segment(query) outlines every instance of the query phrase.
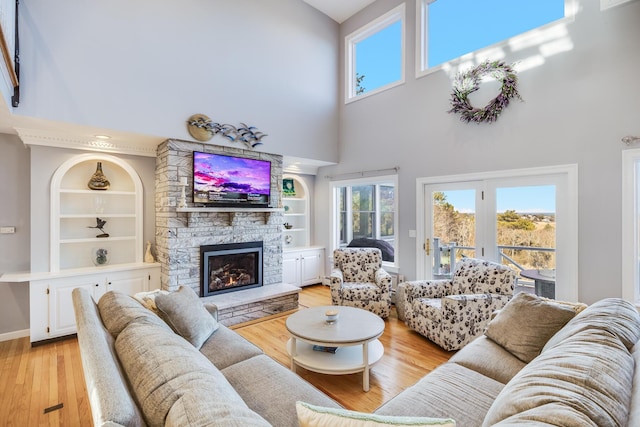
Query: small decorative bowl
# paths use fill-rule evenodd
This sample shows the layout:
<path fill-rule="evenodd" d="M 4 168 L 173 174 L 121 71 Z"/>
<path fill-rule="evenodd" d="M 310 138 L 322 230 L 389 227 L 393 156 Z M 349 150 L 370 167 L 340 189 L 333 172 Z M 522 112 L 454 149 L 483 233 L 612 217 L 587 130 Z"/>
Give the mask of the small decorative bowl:
<path fill-rule="evenodd" d="M 338 319 L 338 311 L 336 310 L 327 310 L 325 313 L 326 322 L 329 323 L 333 323 L 337 321 Z"/>

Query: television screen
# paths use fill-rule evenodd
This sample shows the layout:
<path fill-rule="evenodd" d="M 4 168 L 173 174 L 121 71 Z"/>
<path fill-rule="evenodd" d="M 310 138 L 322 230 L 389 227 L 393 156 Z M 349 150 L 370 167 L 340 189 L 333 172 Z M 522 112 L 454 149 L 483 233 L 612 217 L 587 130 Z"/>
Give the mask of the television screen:
<path fill-rule="evenodd" d="M 269 202 L 271 179 L 271 165 L 270 161 L 237 157 L 212 153 L 193 152 L 193 203 L 220 206 L 230 206 L 267 207 Z"/>

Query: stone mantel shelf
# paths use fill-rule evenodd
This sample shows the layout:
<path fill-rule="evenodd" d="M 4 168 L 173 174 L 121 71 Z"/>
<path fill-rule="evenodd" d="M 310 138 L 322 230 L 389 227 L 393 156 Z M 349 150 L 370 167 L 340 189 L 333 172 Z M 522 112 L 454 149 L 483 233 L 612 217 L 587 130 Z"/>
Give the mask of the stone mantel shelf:
<path fill-rule="evenodd" d="M 188 207 L 182 208 L 178 207 L 175 211 L 180 213 L 219 212 L 229 213 L 244 212 L 264 212 L 268 213 L 277 212 L 284 212 L 284 208 L 247 208 L 225 207 Z"/>
<path fill-rule="evenodd" d="M 192 214 L 209 213 L 225 213 L 229 214 L 229 222 L 232 226 L 236 224 L 236 214 L 241 213 L 265 213 L 265 224 L 269 222 L 270 214 L 284 212 L 284 208 L 248 208 L 226 207 L 186 207 L 182 208 L 178 207 L 175 212 L 188 214 L 188 223 L 191 219 Z"/>

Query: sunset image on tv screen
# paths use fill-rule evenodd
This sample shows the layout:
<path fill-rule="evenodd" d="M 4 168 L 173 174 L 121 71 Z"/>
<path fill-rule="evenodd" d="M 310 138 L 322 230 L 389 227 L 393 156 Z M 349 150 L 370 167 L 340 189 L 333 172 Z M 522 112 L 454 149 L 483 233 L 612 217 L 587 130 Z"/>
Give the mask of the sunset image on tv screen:
<path fill-rule="evenodd" d="M 211 203 L 219 202 L 242 203 L 268 203 L 270 192 L 270 170 L 271 166 L 269 161 L 228 156 L 209 153 L 195 152 L 193 157 L 194 165 L 193 181 L 194 185 L 194 202 Z"/>

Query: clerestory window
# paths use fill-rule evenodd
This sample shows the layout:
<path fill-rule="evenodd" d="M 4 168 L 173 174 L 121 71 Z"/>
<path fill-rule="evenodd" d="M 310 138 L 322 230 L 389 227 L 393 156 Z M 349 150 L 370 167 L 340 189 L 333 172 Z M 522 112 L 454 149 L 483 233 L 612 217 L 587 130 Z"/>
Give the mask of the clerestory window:
<path fill-rule="evenodd" d="M 419 77 L 449 61 L 491 46 L 496 47 L 507 44 L 512 38 L 561 20 L 572 15 L 572 0 L 417 0 L 417 48 L 416 73 Z"/>
<path fill-rule="evenodd" d="M 404 82 L 404 37 L 405 5 L 401 4 L 384 15 L 357 30 L 345 37 L 346 67 L 345 73 L 346 79 L 346 102 L 374 94 L 398 85 Z"/>

